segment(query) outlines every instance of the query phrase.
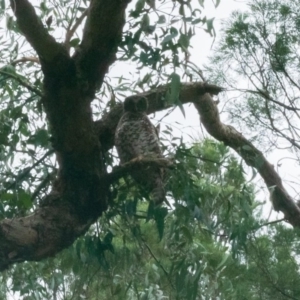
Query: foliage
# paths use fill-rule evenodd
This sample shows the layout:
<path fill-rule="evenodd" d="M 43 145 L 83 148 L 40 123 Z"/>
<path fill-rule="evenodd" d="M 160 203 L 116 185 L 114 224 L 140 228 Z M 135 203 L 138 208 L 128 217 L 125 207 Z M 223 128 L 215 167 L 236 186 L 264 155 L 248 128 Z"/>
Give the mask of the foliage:
<path fill-rule="evenodd" d="M 149 196 L 126 177 L 111 186 L 111 206 L 86 235 L 55 257 L 38 262 L 27 262 L 13 267 L 1 275 L 0 298 L 5 299 L 9 291 L 25 299 L 265 299 L 300 299 L 298 232 L 281 225 L 270 223 L 261 217 L 260 203 L 255 200 L 256 189 L 246 178 L 242 164 L 225 146 L 210 139 L 188 145 L 174 135 L 169 126 L 162 135 L 165 151 L 175 162 L 175 168 L 170 171 L 167 185 L 169 205 L 156 208 L 147 201 Z M 248 92 L 239 105 L 230 105 L 230 114 L 257 143 L 274 133 L 278 140 L 271 141 L 275 147 L 284 141 L 298 155 L 297 101 L 298 97 L 298 56 L 299 8 L 296 1 L 251 1 L 249 13 L 234 13 L 224 31 L 224 37 L 213 59 L 214 68 L 208 68 L 211 80 L 235 88 L 237 78 L 245 80 Z M 57 174 L 57 166 L 51 148 L 51 139 L 40 99 L 42 92 L 42 75 L 38 59 L 23 37 L 12 14 L 1 1 L 1 12 L 6 18 L 6 30 L 1 29 L 0 78 L 0 155 L 1 185 L 0 219 L 30 214 L 48 192 Z M 203 16 L 203 0 L 196 7 L 191 1 L 173 1 L 171 10 L 166 1 L 161 2 L 138 0 L 128 13 L 128 20 L 117 55 L 119 62 L 136 63 L 137 77 L 121 75 L 113 79 L 108 74 L 92 105 L 95 118 L 103 115 L 126 95 L 156 87 L 161 83 L 171 83 L 165 102 L 177 106 L 186 114 L 178 96 L 181 79 L 202 79 L 201 74 L 189 61 L 189 50 L 198 25 L 214 37 L 213 20 Z M 88 1 L 43 1 L 36 6 L 37 13 L 58 40 L 73 27 L 86 12 Z M 81 42 L 81 31 L 76 31 L 74 36 L 65 38 L 72 54 Z M 105 161 L 109 170 L 116 164 L 113 151 L 106 154 Z M 10 37 L 8 42 L 3 40 L 4 35 Z"/>
<path fill-rule="evenodd" d="M 115 204 L 84 237 L 80 238 L 75 244 L 55 257 L 38 263 L 27 263 L 15 266 L 3 275 L 11 291 L 18 292 L 26 299 L 209 299 L 213 297 L 223 299 L 297 299 L 300 293 L 299 284 L 300 279 L 298 257 L 298 233 L 281 225 L 272 226 L 266 229 L 264 222 L 259 216 L 260 209 L 254 198 L 253 186 L 246 182 L 242 167 L 223 145 L 210 140 L 207 140 L 188 149 L 181 143 L 174 154 L 178 163 L 170 178 L 169 185 L 171 207 L 164 216 L 164 222 L 160 223 L 155 218 L 149 219 L 150 205 L 145 201 L 137 201 L 141 196 L 135 186 L 122 180 L 118 189 Z M 155 210 L 154 215 L 162 212 Z M 162 237 L 159 230 L 163 230 Z"/>
<path fill-rule="evenodd" d="M 6 18 L 6 28 L 1 28 L 0 79 L 0 165 L 1 173 L 0 186 L 2 187 L 0 209 L 1 218 L 11 217 L 34 208 L 48 191 L 56 175 L 56 169 L 55 160 L 51 151 L 51 141 L 40 98 L 42 94 L 42 74 L 38 58 L 21 33 L 12 12 L 6 2 L 1 1 L 1 15 Z M 116 100 L 121 102 L 127 92 L 140 91 L 163 82 L 171 82 L 170 95 L 168 101 L 180 106 L 183 112 L 183 108 L 178 99 L 178 90 L 180 83 L 180 78 L 176 71 L 181 68 L 181 60 L 187 56 L 191 38 L 195 35 L 195 27 L 200 25 L 211 34 L 214 34 L 212 21 L 203 16 L 202 9 L 204 1 L 200 1 L 201 7 L 196 9 L 188 2 L 175 5 L 170 13 L 167 3 L 162 2 L 156 10 L 155 1 L 148 1 L 140 0 L 130 9 L 126 28 L 118 54 L 118 61 L 133 61 L 141 71 L 139 75 L 133 80 L 122 75 L 118 76 L 117 80 L 112 80 L 108 75 L 105 82 L 98 94 L 102 101 L 96 100 L 93 104 L 93 112 L 96 117 L 101 115 L 115 105 Z M 82 29 L 75 32 L 75 36 L 69 37 L 69 31 L 77 26 L 76 22 L 84 15 L 88 5 L 87 1 L 41 1 L 35 8 L 37 14 L 47 26 L 49 31 L 57 40 L 62 41 L 62 34 L 66 34 L 65 43 L 69 42 L 72 53 L 81 42 Z M 47 21 L 51 17 L 53 21 L 48 25 Z"/>
<path fill-rule="evenodd" d="M 227 287 L 233 292 L 229 279 L 221 279 L 226 275 L 227 265 L 234 264 L 230 252 L 239 257 L 244 251 L 248 234 L 259 225 L 252 216 L 254 196 L 252 186 L 246 183 L 241 166 L 224 145 L 207 139 L 203 144 L 197 144 L 187 149 L 184 144 L 180 144 L 173 156 L 177 160 L 176 169 L 172 171 L 169 183 L 171 207 L 154 209 L 146 202 L 137 201 L 142 195 L 130 182 L 120 181 L 114 206 L 102 217 L 94 228 L 85 237 L 78 240 L 73 246 L 56 257 L 41 263 L 31 263 L 13 268 L 7 275 L 12 281 L 12 291 L 18 291 L 28 299 L 49 298 L 55 293 L 63 299 L 79 299 L 83 296 L 87 299 L 107 299 L 113 297 L 117 299 L 164 299 L 168 298 L 181 299 L 195 299 L 201 296 L 217 295 Z M 154 214 L 153 218 L 148 214 Z"/>
<path fill-rule="evenodd" d="M 299 146 L 298 116 L 299 78 L 299 27 L 300 13 L 297 1 L 274 0 L 260 1 L 252 0 L 249 4 L 249 10 L 245 12 L 234 12 L 225 25 L 221 42 L 215 51 L 211 67 L 209 66 L 210 76 L 224 86 L 236 92 L 231 94 L 235 99 L 234 103 L 228 100 L 228 110 L 231 118 L 243 128 L 244 134 L 252 137 L 255 142 L 262 144 L 271 149 L 288 148 L 296 154 L 298 160 Z M 265 141 L 270 140 L 271 144 Z"/>

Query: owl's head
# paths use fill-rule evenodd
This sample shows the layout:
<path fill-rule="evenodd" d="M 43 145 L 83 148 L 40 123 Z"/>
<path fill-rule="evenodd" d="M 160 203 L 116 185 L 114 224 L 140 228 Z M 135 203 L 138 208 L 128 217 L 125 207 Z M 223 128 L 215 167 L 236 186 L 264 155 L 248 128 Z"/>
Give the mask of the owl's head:
<path fill-rule="evenodd" d="M 128 97 L 130 98 L 126 98 L 124 102 L 124 111 L 127 112 L 146 112 L 148 108 L 148 103 L 146 98 L 141 97 L 137 98 L 133 97 Z"/>

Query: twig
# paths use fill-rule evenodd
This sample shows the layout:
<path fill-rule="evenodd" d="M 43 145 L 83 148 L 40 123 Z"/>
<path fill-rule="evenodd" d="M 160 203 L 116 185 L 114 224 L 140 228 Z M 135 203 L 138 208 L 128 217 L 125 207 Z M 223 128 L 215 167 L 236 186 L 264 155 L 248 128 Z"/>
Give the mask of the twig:
<path fill-rule="evenodd" d="M 143 239 L 143 242 L 145 246 L 149 252 L 152 257 L 156 262 L 162 270 L 167 278 L 172 288 L 175 289 L 175 288 L 171 280 L 170 279 L 169 274 L 162 264 L 160 262 L 156 257 L 149 246 L 148 245 Z"/>
<path fill-rule="evenodd" d="M 79 26 L 82 22 L 85 17 L 87 16 L 89 9 L 87 8 L 77 20 L 72 28 L 68 28 L 68 30 L 67 30 L 64 44 L 69 48 L 69 41 L 70 43 L 71 38 Z"/>
<path fill-rule="evenodd" d="M 47 175 L 41 182 L 37 187 L 34 192 L 33 192 L 31 197 L 32 201 L 36 198 L 43 188 L 46 187 L 47 183 L 53 178 L 53 174 L 47 174 Z"/>
<path fill-rule="evenodd" d="M 41 91 L 35 88 L 28 83 L 24 81 L 16 74 L 16 75 L 6 72 L 2 70 L 0 70 L 0 74 L 2 74 L 10 78 L 15 80 L 21 85 L 26 88 L 30 91 L 33 92 L 39 96 L 42 97 L 43 95 Z"/>
<path fill-rule="evenodd" d="M 11 65 L 15 65 L 19 63 L 27 62 L 31 62 L 40 64 L 40 61 L 38 57 L 22 57 L 22 58 L 14 60 L 15 61 L 11 62 Z"/>
<path fill-rule="evenodd" d="M 287 221 L 285 220 L 287 219 L 284 218 L 280 219 L 264 223 L 264 224 L 259 225 L 259 226 L 254 228 L 253 230 L 255 230 L 255 231 L 265 226 L 274 225 L 272 224 L 280 223 L 284 221 Z"/>
<path fill-rule="evenodd" d="M 16 180 L 13 182 L 7 187 L 6 186 L 6 190 L 8 190 L 15 186 L 18 181 L 20 181 L 28 175 L 32 169 L 33 169 L 39 164 L 48 156 L 53 153 L 54 153 L 54 150 L 52 149 L 50 150 L 49 150 L 38 160 L 31 166 L 27 168 L 25 168 L 23 172 L 17 176 Z"/>

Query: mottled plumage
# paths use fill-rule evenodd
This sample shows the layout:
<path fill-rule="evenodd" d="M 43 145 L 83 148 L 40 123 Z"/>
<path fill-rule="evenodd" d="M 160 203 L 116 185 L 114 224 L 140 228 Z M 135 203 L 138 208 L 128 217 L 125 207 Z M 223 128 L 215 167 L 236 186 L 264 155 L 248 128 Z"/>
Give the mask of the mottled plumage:
<path fill-rule="evenodd" d="M 125 100 L 124 105 L 124 112 L 118 124 L 115 135 L 115 144 L 122 164 L 138 157 L 146 157 L 163 158 L 162 153 L 160 148 L 157 129 L 154 126 L 149 119 L 146 113 L 148 104 L 146 98 L 140 98 L 130 97 Z M 130 174 L 134 179 L 138 183 L 150 193 L 151 197 L 155 204 L 159 204 L 164 201 L 165 197 L 164 185 L 163 181 L 164 169 L 157 167 L 149 167 L 145 169 L 133 170 Z"/>

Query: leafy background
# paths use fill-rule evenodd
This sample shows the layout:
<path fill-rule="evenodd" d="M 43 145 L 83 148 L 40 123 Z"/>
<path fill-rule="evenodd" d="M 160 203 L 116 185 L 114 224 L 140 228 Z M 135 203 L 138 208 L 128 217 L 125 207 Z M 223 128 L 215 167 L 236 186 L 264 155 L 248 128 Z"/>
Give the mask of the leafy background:
<path fill-rule="evenodd" d="M 202 81 L 204 76 L 212 82 L 230 89 L 220 100 L 219 106 L 225 118 L 235 125 L 261 149 L 269 153 L 275 149 L 286 148 L 298 167 L 298 135 L 297 120 L 299 45 L 299 9 L 296 1 L 251 1 L 247 13 L 235 12 L 224 25 L 220 42 L 215 42 L 212 57 L 203 72 L 190 60 L 192 43 L 201 44 L 197 39 L 200 29 L 215 38 L 214 20 L 205 16 L 204 2 L 155 2 L 150 0 L 136 2 L 128 13 L 128 18 L 116 65 L 108 75 L 93 104 L 95 119 L 103 115 L 127 95 L 154 88 L 162 83 L 170 83 L 169 100 L 175 107 L 155 119 L 163 124 L 161 139 L 164 153 L 175 160 L 177 166 L 170 171 L 167 187 L 170 206 L 154 210 L 144 193 L 127 177 L 111 186 L 113 204 L 84 237 L 55 257 L 38 262 L 28 262 L 15 266 L 1 274 L 0 299 L 140 299 L 299 299 L 299 232 L 286 226 L 281 219 L 270 220 L 263 209 L 259 180 L 239 158 L 223 145 L 201 134 L 201 140 L 184 139 L 175 129 L 181 125 L 168 124 L 166 116 L 173 115 L 175 108 L 189 120 L 190 109 L 182 106 L 178 98 L 178 89 L 181 81 Z M 5 1 L 1 1 L 0 72 L 0 184 L 1 188 L 0 219 L 29 215 L 48 191 L 56 175 L 57 167 L 52 151 L 48 127 L 41 105 L 42 77 L 39 64 L 30 48 L 20 33 L 14 18 Z M 51 33 L 61 42 L 65 39 L 64 33 L 86 10 L 89 1 L 62 1 L 43 1 L 36 4 L 35 9 Z M 113 75 L 119 62 L 134 66 L 133 73 Z M 105 157 L 109 169 L 118 163 L 113 150 Z M 71 52 L 81 42 L 80 27 L 71 40 Z M 289 186 L 296 196 L 298 185 L 295 179 Z"/>

